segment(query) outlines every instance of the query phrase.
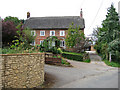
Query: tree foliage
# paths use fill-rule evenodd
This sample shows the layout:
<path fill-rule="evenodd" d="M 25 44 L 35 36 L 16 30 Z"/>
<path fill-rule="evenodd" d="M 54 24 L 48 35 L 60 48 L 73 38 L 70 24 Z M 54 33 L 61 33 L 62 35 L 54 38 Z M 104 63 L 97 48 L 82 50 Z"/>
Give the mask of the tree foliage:
<path fill-rule="evenodd" d="M 5 21 L 10 21 L 14 23 L 15 26 L 19 25 L 21 21 L 21 19 L 20 21 L 17 17 L 13 17 L 9 16 L 5 18 L 4 21 L 7 22 Z"/>
<path fill-rule="evenodd" d="M 18 35 L 17 34 L 16 32 L 17 30 L 13 22 L 9 21 L 3 21 L 2 24 L 2 38 L 3 46 L 6 46 L 12 42 L 12 40 L 16 39 L 15 38 L 14 36 Z"/>
<path fill-rule="evenodd" d="M 68 33 L 65 40 L 66 42 L 66 46 L 69 48 L 75 48 L 73 49 L 77 52 L 81 52 L 82 50 L 83 49 L 84 49 L 85 42 L 85 38 L 84 33 L 81 29 L 80 31 L 80 27 L 74 26 L 73 22 L 71 26 L 70 24 L 70 26 L 67 33 Z"/>
<path fill-rule="evenodd" d="M 2 22 L 2 41 L 3 45 L 1 46 L 5 47 L 3 46 L 7 46 L 11 45 L 12 41 L 16 39 L 16 38 L 14 37 L 18 35 L 16 31 L 18 30 L 17 26 L 18 27 L 22 25 L 21 23 L 23 23 L 23 20 L 19 20 L 17 17 L 13 17 L 9 16 L 5 18 Z M 22 27 L 21 28 L 22 30 Z"/>
<path fill-rule="evenodd" d="M 14 36 L 18 39 L 14 40 L 17 41 L 15 40 L 19 41 L 19 45 L 20 43 L 19 47 L 20 46 L 22 42 L 22 46 L 24 49 L 31 48 L 31 45 L 30 44 L 35 40 L 36 36 L 31 35 L 31 30 L 28 28 L 24 28 L 23 30 L 22 25 L 21 23 L 20 25 L 19 25 L 15 28 L 19 29 L 16 31 L 17 35 L 18 36 Z"/>
<path fill-rule="evenodd" d="M 106 18 L 107 19 L 103 20 L 102 25 L 102 27 L 100 27 L 95 30 L 94 29 L 94 33 L 93 35 L 98 38 L 97 39 L 96 43 L 95 48 L 99 54 L 101 54 L 103 59 L 107 59 L 108 60 L 112 55 L 112 60 L 117 61 L 118 59 L 119 58 L 120 59 L 118 56 L 117 54 L 120 53 L 120 47 L 119 49 L 120 45 L 120 30 L 119 19 L 118 14 L 115 10 L 114 6 L 112 4 L 110 8 L 108 8 L 107 16 L 106 14 Z M 117 58 L 115 58 L 116 56 Z"/>

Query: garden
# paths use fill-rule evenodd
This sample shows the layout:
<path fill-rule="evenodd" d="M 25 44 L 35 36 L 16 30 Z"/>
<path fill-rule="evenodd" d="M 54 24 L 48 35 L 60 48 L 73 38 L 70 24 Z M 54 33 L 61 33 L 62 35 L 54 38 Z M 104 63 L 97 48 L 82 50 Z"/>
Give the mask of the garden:
<path fill-rule="evenodd" d="M 37 36 L 32 35 L 31 30 L 28 28 L 23 28 L 23 24 L 24 20 L 20 20 L 16 17 L 9 17 L 11 16 L 7 17 L 2 21 L 2 27 L 3 25 L 2 32 L 2 48 L 0 50 L 1 51 L 0 53 L 3 54 L 7 54 L 24 53 L 39 53 L 43 52 L 48 53 L 52 53 L 54 56 L 51 58 L 60 58 L 61 60 L 61 64 L 68 66 L 71 66 L 70 63 L 65 60 L 65 58 L 67 59 L 74 60 L 78 61 L 85 62 L 89 63 L 90 61 L 88 54 L 83 51 L 82 52 L 83 45 L 82 48 L 77 48 L 78 52 L 74 52 L 67 51 L 63 49 L 60 48 L 60 40 L 55 36 L 50 36 L 45 39 L 42 44 L 38 45 L 35 45 L 35 46 L 32 44 L 36 37 Z M 73 25 L 72 25 L 68 31 L 69 31 L 66 39 L 66 43 L 67 47 L 71 48 L 78 47 L 78 44 L 85 45 L 82 43 L 84 39 L 84 35 L 81 31 L 78 35 L 79 30 L 78 28 L 74 28 Z M 73 40 L 70 40 L 72 35 L 73 39 Z M 53 43 L 55 43 L 54 47 L 53 44 Z M 74 35 L 72 34 L 70 33 L 74 33 Z M 74 42 L 75 41 L 77 41 L 77 42 Z M 79 43 L 78 41 L 80 41 Z M 77 38 L 78 37 L 80 38 Z"/>

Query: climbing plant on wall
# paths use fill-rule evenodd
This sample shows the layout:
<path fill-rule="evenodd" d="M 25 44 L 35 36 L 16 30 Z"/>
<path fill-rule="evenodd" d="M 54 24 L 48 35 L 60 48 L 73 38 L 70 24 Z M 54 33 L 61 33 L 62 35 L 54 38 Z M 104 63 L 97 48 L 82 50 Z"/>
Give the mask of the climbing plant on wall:
<path fill-rule="evenodd" d="M 60 40 L 55 36 L 49 36 L 51 37 L 47 37 L 43 42 L 42 46 L 44 49 L 44 51 L 54 51 L 58 49 L 60 46 Z M 53 49 L 54 49 L 55 50 L 53 50 Z"/>

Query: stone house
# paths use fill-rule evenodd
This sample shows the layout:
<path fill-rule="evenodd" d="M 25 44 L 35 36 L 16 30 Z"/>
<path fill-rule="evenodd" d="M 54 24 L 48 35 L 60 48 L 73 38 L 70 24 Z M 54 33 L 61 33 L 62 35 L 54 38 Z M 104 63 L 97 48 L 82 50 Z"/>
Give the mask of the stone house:
<path fill-rule="evenodd" d="M 80 26 L 80 29 L 84 32 L 85 25 L 84 18 L 82 16 L 82 10 L 80 13 L 80 16 L 63 16 L 47 17 L 30 17 L 30 13 L 28 11 L 27 15 L 27 19 L 24 24 L 24 27 L 27 27 L 33 30 L 33 31 L 30 32 L 34 35 L 36 35 L 36 38 L 33 44 L 35 45 L 36 44 L 40 44 L 44 41 L 43 40 L 50 36 L 55 36 L 61 41 L 60 46 L 61 47 L 65 49 L 66 48 L 65 44 L 65 40 L 67 33 L 67 31 L 69 27 L 72 23 L 73 21 L 74 25 Z"/>

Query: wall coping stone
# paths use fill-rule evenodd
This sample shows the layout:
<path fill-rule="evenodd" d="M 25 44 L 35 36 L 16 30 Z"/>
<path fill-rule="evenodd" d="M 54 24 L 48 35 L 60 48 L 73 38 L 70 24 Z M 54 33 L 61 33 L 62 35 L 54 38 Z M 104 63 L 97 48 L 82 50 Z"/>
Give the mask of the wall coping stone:
<path fill-rule="evenodd" d="M 46 53 L 18 53 L 16 54 L 0 54 L 0 56 L 10 56 L 23 55 L 44 55 Z"/>

